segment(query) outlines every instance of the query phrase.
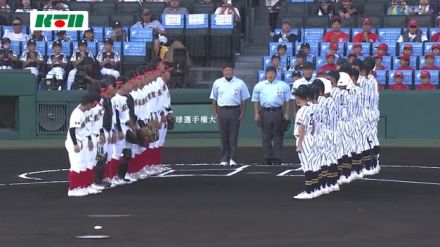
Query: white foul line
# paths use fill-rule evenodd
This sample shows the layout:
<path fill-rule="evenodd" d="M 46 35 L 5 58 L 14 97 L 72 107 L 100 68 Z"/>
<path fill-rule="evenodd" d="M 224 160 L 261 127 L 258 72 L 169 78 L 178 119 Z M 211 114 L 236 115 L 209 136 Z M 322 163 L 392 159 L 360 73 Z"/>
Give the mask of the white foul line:
<path fill-rule="evenodd" d="M 91 215 L 87 215 L 88 217 L 95 218 L 119 218 L 126 217 L 130 217 L 133 215 L 125 214 L 93 214 Z"/>
<path fill-rule="evenodd" d="M 242 166 L 238 168 L 234 171 L 226 175 L 227 176 L 232 176 L 244 170 L 251 165 L 245 165 L 243 166 Z"/>
<path fill-rule="evenodd" d="M 39 174 L 43 173 L 47 173 L 63 171 L 67 171 L 70 169 L 56 169 L 52 170 L 48 170 L 38 171 L 24 173 L 17 176 L 23 179 L 32 180 L 37 180 L 41 181 L 42 179 L 40 178 L 30 177 L 27 175 Z"/>
<path fill-rule="evenodd" d="M 34 182 L 25 182 L 17 183 L 13 183 L 7 184 L 10 186 L 27 185 L 44 184 L 51 184 L 62 183 L 66 183 L 69 181 L 38 181 Z"/>
<path fill-rule="evenodd" d="M 283 172 L 282 172 L 279 174 L 275 176 L 284 176 L 289 173 L 295 170 L 290 169 L 288 170 L 287 170 Z"/>
<path fill-rule="evenodd" d="M 435 185 L 440 186 L 440 183 L 430 182 L 421 182 L 415 181 L 401 180 L 383 179 L 376 179 L 368 178 L 364 178 L 361 180 L 372 181 L 386 182 L 403 183 L 413 184 L 430 185 Z"/>

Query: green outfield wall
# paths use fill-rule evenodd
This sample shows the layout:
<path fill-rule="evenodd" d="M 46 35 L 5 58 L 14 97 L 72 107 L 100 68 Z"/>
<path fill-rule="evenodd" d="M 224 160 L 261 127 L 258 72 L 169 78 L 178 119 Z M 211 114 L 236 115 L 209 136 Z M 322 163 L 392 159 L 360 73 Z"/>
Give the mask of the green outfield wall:
<path fill-rule="evenodd" d="M 20 70 L 0 72 L 0 139 L 28 139 L 51 138 L 64 138 L 67 132 L 69 115 L 78 103 L 83 91 L 36 91 L 36 82 L 32 74 Z M 380 137 L 386 139 L 406 139 L 410 138 L 419 139 L 435 139 L 440 138 L 440 112 L 438 108 L 440 104 L 440 92 L 420 92 L 412 91 L 402 92 L 382 91 L 380 100 L 381 118 L 379 129 Z M 176 89 L 171 91 L 172 100 L 174 113 L 176 117 L 176 128 L 169 134 L 174 137 L 191 138 L 215 137 L 218 130 L 217 124 L 212 114 L 209 97 L 210 90 L 204 89 Z M 251 138 L 260 136 L 259 130 L 253 121 L 253 105 L 248 101 L 248 110 L 241 127 L 240 137 Z"/>

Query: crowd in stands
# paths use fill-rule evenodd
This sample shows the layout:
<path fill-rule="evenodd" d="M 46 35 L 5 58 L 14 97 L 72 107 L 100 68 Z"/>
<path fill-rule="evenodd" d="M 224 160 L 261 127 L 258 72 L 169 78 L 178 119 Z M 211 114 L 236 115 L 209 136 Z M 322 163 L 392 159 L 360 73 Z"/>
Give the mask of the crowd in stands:
<path fill-rule="evenodd" d="M 373 72 L 380 84 L 380 88 L 392 90 L 433 90 L 439 87 L 440 47 L 440 17 L 434 19 L 437 12 L 437 5 L 432 3 L 428 0 L 412 1 L 412 5 L 400 0 L 389 1 L 387 8 L 384 1 L 365 0 L 365 5 L 356 4 L 351 0 L 341 0 L 337 1 L 321 0 L 315 2 L 290 0 L 287 4 L 277 1 L 266 1 L 268 9 L 272 6 L 280 6 L 279 13 L 284 13 L 280 28 L 275 27 L 270 19 L 272 42 L 269 46 L 269 54 L 263 58 L 263 69 L 269 66 L 277 67 L 279 79 L 286 81 L 292 87 L 305 81 L 310 82 L 316 77 L 346 66 L 357 67 L 367 57 L 374 57 L 376 64 Z M 309 10 L 317 16 L 327 16 L 327 22 L 322 25 L 307 25 L 308 19 L 312 19 L 298 12 L 294 9 Z M 377 22 L 378 15 L 382 19 L 389 15 L 403 15 L 406 21 L 405 27 L 393 25 L 389 26 L 385 23 Z M 367 16 L 361 11 L 366 9 L 368 5 L 376 3 L 384 7 L 382 13 L 377 13 Z M 264 74 L 262 70 L 258 72 L 259 79 L 264 79 Z M 303 15 L 303 22 L 297 21 Z M 292 12 L 296 12 L 291 16 L 285 16 Z M 346 21 L 353 18 L 352 22 Z"/>
<path fill-rule="evenodd" d="M 184 6 L 180 0 L 158 1 L 146 1 L 142 3 L 135 1 L 121 1 L 121 7 L 114 3 L 113 13 L 117 13 L 126 6 L 125 3 L 138 5 L 132 12 L 128 12 L 119 19 L 114 18 L 111 12 L 105 15 L 94 16 L 99 4 L 91 0 L 90 19 L 90 28 L 83 32 L 60 31 L 54 32 L 46 32 L 29 30 L 29 12 L 34 9 L 63 11 L 70 10 L 84 10 L 78 8 L 85 5 L 75 5 L 89 1 L 72 1 L 52 0 L 46 1 L 28 0 L 12 1 L 0 0 L 1 47 L 0 52 L 0 69 L 28 69 L 43 83 L 57 84 L 60 89 L 72 89 L 83 88 L 84 84 L 79 86 L 75 83 L 78 77 L 85 78 L 87 85 L 106 76 L 118 77 L 124 71 L 134 68 L 128 61 L 127 56 L 144 57 L 136 60 L 136 65 L 144 64 L 154 57 L 176 63 L 175 50 L 186 50 L 186 45 L 182 38 L 177 35 L 167 33 L 164 16 L 171 15 L 182 15 L 182 20 L 190 14 L 231 15 L 232 25 L 239 26 L 241 19 L 240 10 L 232 4 L 231 0 L 216 0 L 190 1 L 194 4 L 198 4 L 200 8 L 193 10 L 191 4 Z M 191 64 L 189 52 L 182 55 L 184 64 L 179 64 L 179 70 L 187 74 Z M 235 40 L 234 50 L 237 56 L 240 50 L 240 37 Z M 99 24 L 99 17 L 104 17 L 109 20 Z M 84 71 L 84 66 L 93 68 Z M 125 47 L 131 43 L 134 47 Z M 151 29 L 151 33 L 143 32 Z M 152 5 L 153 9 L 147 8 Z"/>

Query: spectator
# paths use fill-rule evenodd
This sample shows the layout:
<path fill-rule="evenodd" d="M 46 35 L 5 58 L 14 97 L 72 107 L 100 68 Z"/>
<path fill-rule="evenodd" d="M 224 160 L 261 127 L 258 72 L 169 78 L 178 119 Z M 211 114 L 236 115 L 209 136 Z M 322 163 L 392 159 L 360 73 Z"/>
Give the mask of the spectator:
<path fill-rule="evenodd" d="M 399 57 L 399 68 L 398 66 L 397 70 L 413 70 L 413 69 L 409 64 L 410 60 L 410 56 L 409 56 L 406 54 L 405 54 Z"/>
<path fill-rule="evenodd" d="M 73 83 L 75 79 L 75 76 L 77 72 L 77 68 L 80 63 L 85 59 L 88 57 L 94 60 L 94 58 L 93 54 L 89 51 L 88 50 L 87 41 L 83 39 L 78 42 L 78 49 L 75 51 L 73 53 L 70 60 L 74 68 L 69 72 L 67 82 L 67 90 L 70 90 Z"/>
<path fill-rule="evenodd" d="M 67 32 L 63 30 L 59 31 L 57 31 L 56 34 L 57 38 L 55 39 L 62 42 L 71 42 L 73 41 L 71 37 L 68 34 L 67 36 Z"/>
<path fill-rule="evenodd" d="M 348 64 L 352 64 L 357 58 L 357 55 L 353 54 L 355 53 L 351 53 L 347 56 L 347 60 Z"/>
<path fill-rule="evenodd" d="M 383 60 L 383 56 L 379 54 L 374 54 L 375 63 L 375 67 L 374 67 L 373 71 L 380 70 L 387 70 L 387 68 L 382 64 Z"/>
<path fill-rule="evenodd" d="M 123 30 L 122 25 L 120 21 L 115 21 L 113 24 L 113 31 L 111 37 L 111 39 L 115 42 L 128 42 L 128 38 L 126 32 Z"/>
<path fill-rule="evenodd" d="M 116 80 L 120 75 L 119 70 L 118 70 L 120 63 L 120 58 L 119 54 L 115 51 L 113 49 L 113 41 L 110 39 L 105 39 L 104 44 L 104 51 L 103 51 L 98 54 L 96 59 L 100 66 L 102 75 L 108 75 L 113 76 Z"/>
<path fill-rule="evenodd" d="M 333 18 L 332 19 L 332 31 L 326 33 L 323 39 L 323 42 L 347 42 L 349 38 L 348 34 L 342 31 L 341 30 L 341 20 L 339 17 L 335 17 Z"/>
<path fill-rule="evenodd" d="M 297 70 L 293 70 L 295 71 L 292 71 L 291 77 L 293 82 L 294 82 L 302 78 L 301 71 Z M 293 88 L 293 84 L 291 85 L 292 87 L 291 89 Z"/>
<path fill-rule="evenodd" d="M 403 0 L 392 0 L 391 5 L 388 9 L 387 11 L 387 15 L 408 15 L 409 13 L 409 8 L 405 1 Z"/>
<path fill-rule="evenodd" d="M 436 43 L 432 45 L 431 50 L 433 54 L 435 57 L 440 56 L 440 43 Z"/>
<path fill-rule="evenodd" d="M 329 48 L 329 53 L 333 53 L 334 54 L 336 59 L 338 59 L 340 57 L 338 51 L 339 51 L 339 47 L 338 42 L 331 42 Z"/>
<path fill-rule="evenodd" d="M 287 47 L 285 44 L 279 44 L 277 48 L 277 55 L 281 57 L 285 56 L 286 55 Z"/>
<path fill-rule="evenodd" d="M 173 14 L 184 15 L 188 15 L 188 10 L 184 7 L 180 7 L 180 0 L 170 0 L 169 3 L 170 6 L 165 8 L 163 13 L 166 14 Z"/>
<path fill-rule="evenodd" d="M 223 0 L 223 4 L 216 9 L 215 12 L 216 15 L 233 15 L 235 23 L 240 23 L 241 21 L 239 10 L 232 5 L 232 1 L 230 0 Z"/>
<path fill-rule="evenodd" d="M 91 42 L 94 43 L 98 42 L 94 35 L 94 31 L 93 27 L 89 27 L 84 33 L 83 35 L 83 39 L 87 41 L 87 42 Z"/>
<path fill-rule="evenodd" d="M 277 74 L 281 75 L 282 79 L 284 77 L 285 71 L 285 67 L 281 66 L 281 57 L 277 55 L 273 55 L 271 58 L 271 66 L 272 66 L 277 69 Z"/>
<path fill-rule="evenodd" d="M 38 77 L 40 67 L 44 61 L 43 57 L 40 52 L 39 53 L 36 49 L 36 41 L 32 40 L 28 40 L 27 43 L 28 50 L 23 53 L 20 58 L 20 60 L 22 63 L 24 69 L 27 69 L 31 71 L 31 73 Z"/>
<path fill-rule="evenodd" d="M 11 42 L 12 41 L 21 41 L 19 42 L 25 41 L 28 39 L 28 35 L 26 33 L 22 32 L 22 22 L 21 18 L 17 17 L 15 17 L 12 23 L 13 27 L 13 31 L 11 32 L 5 32 L 3 37 L 9 38 Z"/>
<path fill-rule="evenodd" d="M 74 81 L 71 87 L 72 90 L 76 90 L 79 89 L 84 90 L 90 87 L 90 85 L 99 83 L 100 76 L 97 72 L 96 64 L 94 59 L 89 57 L 87 57 L 79 63 L 77 67 L 77 72 L 76 72 Z"/>
<path fill-rule="evenodd" d="M 422 90 L 427 91 L 432 90 L 436 90 L 436 86 L 431 83 L 431 75 L 429 71 L 424 70 L 423 72 L 422 70 L 420 77 L 421 75 L 421 84 L 415 86 L 415 89 L 418 90 Z"/>
<path fill-rule="evenodd" d="M 382 56 L 389 56 L 388 51 L 388 45 L 384 43 L 380 43 L 377 47 L 376 45 L 377 53 L 378 54 Z"/>
<path fill-rule="evenodd" d="M 412 56 L 413 48 L 411 44 L 405 44 L 403 48 L 403 55 L 405 55 L 405 54 L 409 56 Z"/>
<path fill-rule="evenodd" d="M 353 38 L 353 42 L 374 42 L 378 41 L 378 37 L 376 33 L 371 32 L 372 23 L 370 18 L 364 18 L 362 22 L 362 28 L 363 28 L 362 32 L 356 34 Z"/>
<path fill-rule="evenodd" d="M 44 11 L 69 11 L 69 7 L 68 5 L 63 3 L 62 0 L 50 0 L 48 4 L 46 4 L 43 8 Z"/>
<path fill-rule="evenodd" d="M 15 66 L 18 60 L 17 55 L 10 47 L 11 41 L 9 38 L 5 37 L 1 39 L 0 59 L 0 70 L 9 69 L 13 69 Z"/>
<path fill-rule="evenodd" d="M 440 42 L 440 32 L 436 32 L 438 33 L 433 34 L 431 38 L 431 42 Z M 437 25 L 440 29 L 440 15 L 438 18 L 437 16 L 436 23 L 437 21 Z"/>
<path fill-rule="evenodd" d="M 439 68 L 435 63 L 435 57 L 433 53 L 431 52 L 429 52 L 425 54 L 425 61 L 424 65 L 419 69 L 422 70 L 440 70 L 440 66 Z"/>
<path fill-rule="evenodd" d="M 11 8 L 10 7 L 6 2 L 6 0 L 0 0 L 0 13 L 6 13 L 4 12 L 8 13 L 11 12 Z"/>
<path fill-rule="evenodd" d="M 30 36 L 29 34 L 28 40 L 33 40 L 39 42 L 37 41 L 46 42 L 48 41 L 46 36 L 44 35 L 42 31 L 39 31 L 35 30 L 35 32 L 34 30 Z"/>
<path fill-rule="evenodd" d="M 271 31 L 270 35 L 273 37 L 275 34 L 275 30 L 277 27 L 277 23 L 278 17 L 280 10 L 282 1 L 280 0 L 265 0 L 265 2 L 266 8 L 269 14 L 269 23 Z"/>
<path fill-rule="evenodd" d="M 338 7 L 338 14 L 341 19 L 349 19 L 353 16 L 356 16 L 358 12 L 356 7 L 353 6 L 352 0 L 341 0 L 342 4 Z"/>
<path fill-rule="evenodd" d="M 65 75 L 65 70 L 68 62 L 67 57 L 64 53 L 61 53 L 62 46 L 62 42 L 58 40 L 53 42 L 52 47 L 53 53 L 48 57 L 47 64 L 49 72 L 47 74 L 46 79 L 50 79 L 63 80 Z"/>
<path fill-rule="evenodd" d="M 21 0 L 15 11 L 16 12 L 22 12 L 27 13 L 33 10 L 37 9 L 37 7 L 32 4 L 31 0 Z"/>
<path fill-rule="evenodd" d="M 397 42 L 424 42 L 428 41 L 427 35 L 420 29 L 419 28 L 419 24 L 417 20 L 415 19 L 411 19 L 408 24 L 408 29 L 404 31 L 404 32 L 399 38 Z"/>
<path fill-rule="evenodd" d="M 318 74 L 320 74 L 327 71 L 335 71 L 337 69 L 337 65 L 335 63 L 336 58 L 335 54 L 331 53 L 327 53 L 326 56 L 326 61 L 327 63 L 320 68 L 319 67 Z"/>
<path fill-rule="evenodd" d="M 312 63 L 310 62 L 306 62 L 304 63 L 303 72 L 303 77 L 298 80 L 294 81 L 292 88 L 292 92 L 293 92 L 300 87 L 298 86 L 304 85 L 308 85 L 312 83 L 315 78 L 314 79 L 313 73 L 314 67 Z M 293 99 L 296 97 L 292 96 L 292 100 Z"/>
<path fill-rule="evenodd" d="M 396 71 L 394 75 L 395 84 L 389 86 L 389 89 L 392 90 L 404 91 L 409 90 L 409 87 L 405 84 L 403 82 L 404 76 L 402 72 L 400 71 Z"/>
<path fill-rule="evenodd" d="M 282 25 L 281 28 L 281 32 L 278 33 L 274 35 L 273 40 L 275 42 L 283 43 L 288 42 L 294 43 L 295 42 L 298 40 L 298 36 L 295 34 L 290 31 L 292 31 L 292 27 L 291 23 L 287 20 L 284 20 Z"/>
<path fill-rule="evenodd" d="M 419 0 L 419 5 L 415 14 L 422 15 L 430 15 L 434 14 L 435 10 L 434 6 L 430 4 L 430 0 Z"/>
<path fill-rule="evenodd" d="M 334 15 L 334 7 L 330 0 L 320 0 L 319 3 L 320 1 L 319 7 L 317 11 L 317 15 L 320 16 L 330 16 Z"/>
<path fill-rule="evenodd" d="M 295 62 L 291 65 L 289 71 L 302 71 L 303 69 L 304 63 L 306 62 L 306 58 L 305 54 L 301 51 L 299 51 L 296 56 Z"/>
<path fill-rule="evenodd" d="M 166 32 L 164 28 L 161 23 L 157 20 L 153 20 L 152 17 L 151 11 L 147 8 L 145 8 L 142 13 L 142 19 L 132 26 L 132 28 L 152 28 L 154 32 L 154 37 L 153 48 L 154 56 L 158 56 L 159 55 L 160 47 L 160 42 L 158 39 L 158 35 L 164 35 Z"/>
<path fill-rule="evenodd" d="M 363 56 L 362 43 L 355 42 L 353 45 L 352 49 L 352 53 L 356 55 L 357 57 L 361 57 Z"/>
<path fill-rule="evenodd" d="M 362 62 L 361 60 L 356 58 L 356 59 L 353 60 L 350 64 L 351 68 L 355 70 L 353 71 L 360 71 L 361 66 Z"/>
<path fill-rule="evenodd" d="M 308 56 L 311 55 L 311 51 L 310 44 L 306 42 L 305 42 L 301 44 L 300 48 L 300 52 L 302 52 L 305 58 L 306 57 Z"/>

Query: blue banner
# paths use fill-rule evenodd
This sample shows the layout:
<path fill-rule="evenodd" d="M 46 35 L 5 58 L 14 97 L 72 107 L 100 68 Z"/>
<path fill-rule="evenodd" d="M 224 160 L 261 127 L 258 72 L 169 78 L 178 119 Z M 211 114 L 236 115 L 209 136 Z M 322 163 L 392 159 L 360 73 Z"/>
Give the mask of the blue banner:
<path fill-rule="evenodd" d="M 208 20 L 208 14 L 191 14 L 186 16 L 186 28 L 194 29 L 201 28 L 208 28 L 209 25 Z"/>
<path fill-rule="evenodd" d="M 233 29 L 234 27 L 233 16 L 231 15 L 211 15 L 211 28 L 214 29 Z"/>

